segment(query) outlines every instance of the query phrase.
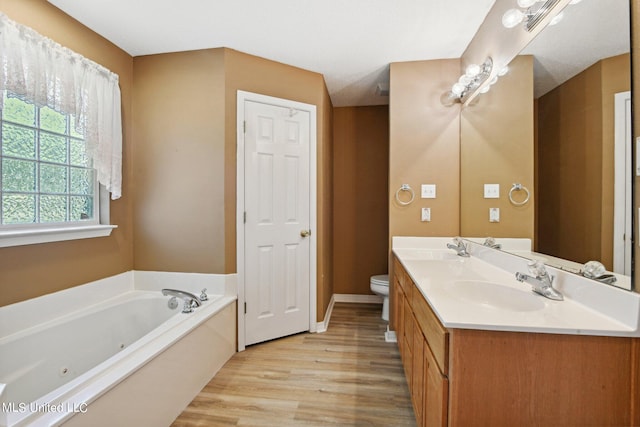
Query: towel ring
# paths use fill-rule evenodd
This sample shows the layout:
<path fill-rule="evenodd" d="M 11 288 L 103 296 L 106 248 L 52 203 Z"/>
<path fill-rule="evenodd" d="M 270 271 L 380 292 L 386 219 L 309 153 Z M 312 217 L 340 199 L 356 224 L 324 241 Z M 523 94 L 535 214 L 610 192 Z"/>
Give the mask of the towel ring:
<path fill-rule="evenodd" d="M 396 199 L 399 204 L 404 205 L 408 205 L 414 201 L 415 195 L 414 191 L 413 190 L 409 185 L 410 184 L 402 184 L 400 188 L 396 191 L 395 196 Z M 406 191 L 410 193 L 411 196 L 409 200 L 405 202 L 400 199 L 400 192 L 403 192 L 401 191 Z"/>
<path fill-rule="evenodd" d="M 528 189 L 524 186 L 523 185 L 515 182 L 509 192 L 509 201 L 516 206 L 520 206 L 524 205 L 529 201 L 530 197 L 530 193 Z M 515 201 L 513 197 L 513 192 L 516 191 L 523 191 L 527 194 L 524 200 L 520 202 Z"/>

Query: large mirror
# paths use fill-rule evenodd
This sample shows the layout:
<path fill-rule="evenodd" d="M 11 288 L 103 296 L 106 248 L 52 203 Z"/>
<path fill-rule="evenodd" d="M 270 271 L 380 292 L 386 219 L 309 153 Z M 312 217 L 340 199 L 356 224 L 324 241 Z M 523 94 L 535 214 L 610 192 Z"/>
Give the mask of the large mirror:
<path fill-rule="evenodd" d="M 511 63 L 509 72 L 475 102 L 463 109 L 461 124 L 461 233 L 466 236 L 523 237 L 532 239 L 534 256 L 542 256 L 547 263 L 577 272 L 586 261 L 596 260 L 620 276 L 617 286 L 631 289 L 631 214 L 631 124 L 630 5 L 627 0 L 583 0 L 565 8 L 560 22 L 543 30 Z M 500 199 L 484 199 L 483 184 L 500 184 Z M 499 209 L 499 222 L 490 222 L 489 209 Z M 523 187 L 513 191 L 514 183 Z"/>

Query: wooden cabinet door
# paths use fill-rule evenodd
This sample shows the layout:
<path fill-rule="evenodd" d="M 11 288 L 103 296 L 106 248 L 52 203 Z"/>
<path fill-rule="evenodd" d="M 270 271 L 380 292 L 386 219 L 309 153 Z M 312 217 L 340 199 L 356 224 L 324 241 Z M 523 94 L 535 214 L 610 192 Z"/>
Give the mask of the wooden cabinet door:
<path fill-rule="evenodd" d="M 412 356 L 413 356 L 412 372 L 411 395 L 416 421 L 418 426 L 423 426 L 425 377 L 426 371 L 426 361 L 424 353 L 429 351 L 427 343 L 414 317 L 413 340 Z"/>
<path fill-rule="evenodd" d="M 404 296 L 403 313 L 403 324 L 402 359 L 409 388 L 411 391 L 412 381 L 412 370 L 413 358 L 412 353 L 414 328 L 415 320 L 410 305 L 410 301 Z"/>
<path fill-rule="evenodd" d="M 424 350 L 426 375 L 425 376 L 424 399 L 424 426 L 429 427 L 443 427 L 447 426 L 448 402 L 448 380 L 446 376 L 442 375 L 434 358 L 427 346 Z"/>

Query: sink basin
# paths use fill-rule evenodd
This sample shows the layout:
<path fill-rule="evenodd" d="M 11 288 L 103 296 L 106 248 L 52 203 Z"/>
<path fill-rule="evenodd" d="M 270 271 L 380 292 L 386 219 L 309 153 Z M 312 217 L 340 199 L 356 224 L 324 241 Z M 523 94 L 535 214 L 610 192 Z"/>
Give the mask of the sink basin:
<path fill-rule="evenodd" d="M 448 288 L 449 292 L 457 298 L 465 300 L 469 302 L 491 308 L 516 312 L 536 311 L 545 307 L 545 303 L 542 297 L 536 295 L 524 286 L 522 290 L 511 288 L 507 286 L 487 281 L 471 280 L 454 281 Z"/>

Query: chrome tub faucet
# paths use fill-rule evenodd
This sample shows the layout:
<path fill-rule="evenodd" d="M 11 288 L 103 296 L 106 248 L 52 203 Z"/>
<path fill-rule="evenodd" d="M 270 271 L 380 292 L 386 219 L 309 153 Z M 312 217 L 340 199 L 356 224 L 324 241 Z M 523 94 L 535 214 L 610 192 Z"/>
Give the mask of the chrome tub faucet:
<path fill-rule="evenodd" d="M 515 272 L 516 279 L 520 282 L 525 282 L 531 285 L 533 291 L 545 297 L 553 300 L 562 301 L 564 296 L 552 286 L 554 277 L 548 274 L 544 265 L 541 261 L 533 260 L 528 263 L 528 268 L 531 275 L 524 274 L 519 272 Z"/>
<path fill-rule="evenodd" d="M 175 298 L 179 298 L 183 300 L 184 304 L 182 312 L 185 313 L 191 313 L 194 308 L 201 306 L 202 302 L 198 297 L 191 293 L 185 291 L 173 289 L 162 289 L 162 294 L 166 296 L 171 296 L 173 301 Z M 171 307 L 171 301 L 170 304 Z"/>
<path fill-rule="evenodd" d="M 456 237 L 453 239 L 453 243 L 449 243 L 447 244 L 447 248 L 451 249 L 455 251 L 456 251 L 457 255 L 463 257 L 469 257 L 470 255 L 467 247 L 464 243 L 463 239 L 460 237 Z"/>

